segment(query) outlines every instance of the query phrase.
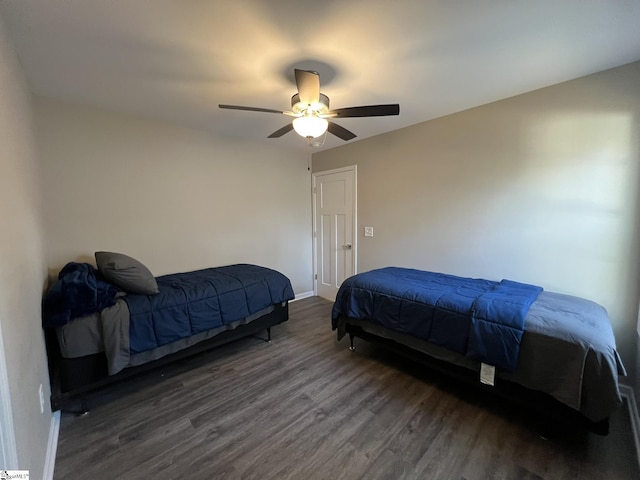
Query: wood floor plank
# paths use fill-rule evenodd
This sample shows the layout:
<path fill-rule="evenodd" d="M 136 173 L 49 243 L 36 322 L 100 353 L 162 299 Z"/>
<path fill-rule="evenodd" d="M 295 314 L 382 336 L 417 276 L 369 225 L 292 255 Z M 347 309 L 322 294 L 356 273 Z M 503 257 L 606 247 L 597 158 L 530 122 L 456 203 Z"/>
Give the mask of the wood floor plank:
<path fill-rule="evenodd" d="M 464 387 L 376 346 L 358 341 L 356 352 L 349 352 L 347 339 L 339 343 L 330 327 L 331 302 L 317 298 L 309 298 L 290 304 L 290 321 L 273 328 L 271 344 L 258 337 L 247 338 L 145 374 L 90 395 L 91 414 L 81 417 L 63 413 L 55 470 L 55 479 L 143 479 L 172 478 L 244 480 L 323 479 L 425 479 L 469 480 L 499 478 L 512 479 L 640 479 L 627 413 L 623 408 L 612 416 L 612 432 L 607 438 L 581 432 L 565 432 L 547 441 L 537 434 L 535 417 L 508 403 Z"/>

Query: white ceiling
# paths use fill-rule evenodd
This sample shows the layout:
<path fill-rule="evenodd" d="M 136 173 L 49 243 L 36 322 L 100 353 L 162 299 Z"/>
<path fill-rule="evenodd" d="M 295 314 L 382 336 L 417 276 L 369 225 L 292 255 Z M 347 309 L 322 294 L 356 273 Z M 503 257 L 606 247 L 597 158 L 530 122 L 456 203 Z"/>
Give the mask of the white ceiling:
<path fill-rule="evenodd" d="M 640 59 L 640 0 L 161 0 L 0 0 L 0 13 L 22 63 L 34 93 L 157 119 L 228 136 L 307 150 L 306 141 L 292 132 L 279 139 L 265 139 L 269 134 L 286 124 L 291 118 L 273 114 L 217 109 L 219 102 L 287 110 L 295 90 L 293 67 L 319 71 L 323 93 L 330 97 L 332 108 L 384 103 L 400 103 L 400 117 L 346 118 L 336 122 L 359 135 L 354 141 Z M 345 142 L 329 135 L 323 149 L 340 145 Z"/>

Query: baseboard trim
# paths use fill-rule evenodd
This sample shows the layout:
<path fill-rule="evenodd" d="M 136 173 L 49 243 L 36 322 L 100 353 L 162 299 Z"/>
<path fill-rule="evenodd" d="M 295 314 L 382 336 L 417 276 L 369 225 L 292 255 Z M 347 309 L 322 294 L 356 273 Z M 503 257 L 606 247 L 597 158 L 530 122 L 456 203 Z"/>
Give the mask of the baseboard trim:
<path fill-rule="evenodd" d="M 290 302 L 294 302 L 296 301 L 314 296 L 314 291 L 312 290 L 313 291 L 309 291 L 301 293 L 297 295 L 295 295 L 295 298 Z"/>
<path fill-rule="evenodd" d="M 640 466 L 640 417 L 638 407 L 633 389 L 629 386 L 625 385 L 620 385 L 621 396 L 626 400 L 628 407 L 631 423 L 632 433 L 634 438 L 636 450 L 636 457 L 638 461 L 638 465 Z"/>
<path fill-rule="evenodd" d="M 56 457 L 60 424 L 60 411 L 55 411 L 52 415 L 47 449 L 43 475 L 43 480 L 53 480 L 54 476 L 55 462 Z"/>

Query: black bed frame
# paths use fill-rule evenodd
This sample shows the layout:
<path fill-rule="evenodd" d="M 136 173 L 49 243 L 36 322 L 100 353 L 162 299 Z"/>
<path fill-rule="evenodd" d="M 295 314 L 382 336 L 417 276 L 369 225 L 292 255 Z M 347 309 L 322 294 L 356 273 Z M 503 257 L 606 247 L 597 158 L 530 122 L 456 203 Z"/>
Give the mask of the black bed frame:
<path fill-rule="evenodd" d="M 482 390 L 522 406 L 538 417 L 539 421 L 538 426 L 540 435 L 548 437 L 553 435 L 554 426 L 561 425 L 586 430 L 602 436 L 609 434 L 609 417 L 597 423 L 587 418 L 578 411 L 563 404 L 551 396 L 542 392 L 532 390 L 515 383 L 500 379 L 496 379 L 495 387 L 480 383 L 477 372 L 435 358 L 429 355 L 392 340 L 372 334 L 355 325 L 349 324 L 346 318 L 346 331 L 350 339 L 350 350 L 355 350 L 354 338 L 357 337 L 381 346 L 397 354 L 426 366 L 430 369 L 468 385 Z"/>
<path fill-rule="evenodd" d="M 87 413 L 86 395 L 90 392 L 181 359 L 194 355 L 245 337 L 255 335 L 266 330 L 267 334 L 266 342 L 271 342 L 271 327 L 288 320 L 288 303 L 275 305 L 272 312 L 250 322 L 222 332 L 208 339 L 182 350 L 150 362 L 137 366 L 126 368 L 114 375 L 108 375 L 107 359 L 104 353 L 100 353 L 72 359 L 62 358 L 55 331 L 51 329 L 45 330 L 51 385 L 51 407 L 53 411 L 65 409 L 70 403 L 82 399 L 82 405 L 81 410 L 75 413 Z"/>

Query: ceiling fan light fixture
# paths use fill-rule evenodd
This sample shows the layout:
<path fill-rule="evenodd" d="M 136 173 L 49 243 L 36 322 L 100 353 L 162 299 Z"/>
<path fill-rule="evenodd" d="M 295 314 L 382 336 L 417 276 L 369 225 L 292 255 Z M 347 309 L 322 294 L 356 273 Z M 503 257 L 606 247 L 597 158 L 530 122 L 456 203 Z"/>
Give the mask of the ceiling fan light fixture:
<path fill-rule="evenodd" d="M 356 117 L 371 117 L 399 115 L 399 104 L 391 104 L 370 105 L 341 108 L 330 111 L 329 102 L 329 97 L 320 92 L 320 81 L 318 73 L 314 71 L 294 69 L 296 85 L 298 90 L 291 98 L 291 111 L 284 111 L 265 108 L 236 105 L 220 104 L 218 108 L 280 114 L 295 118 L 294 120 L 271 134 L 266 138 L 279 138 L 293 130 L 299 135 L 307 139 L 310 146 L 323 146 L 328 132 L 346 142 L 357 137 L 354 133 L 328 119 Z"/>
<path fill-rule="evenodd" d="M 307 138 L 315 138 L 321 136 L 327 131 L 328 125 L 328 121 L 315 115 L 304 115 L 304 116 L 293 119 L 293 129 L 301 136 Z"/>

